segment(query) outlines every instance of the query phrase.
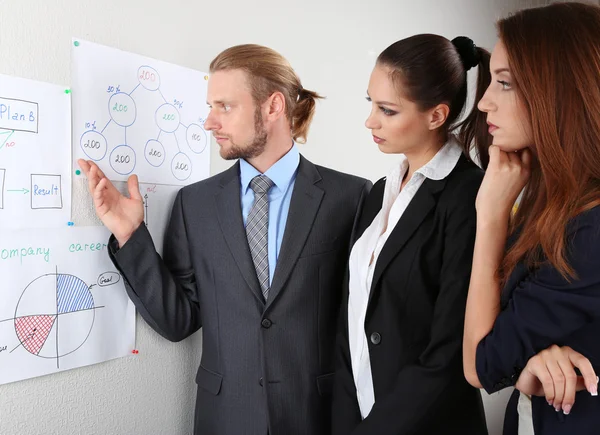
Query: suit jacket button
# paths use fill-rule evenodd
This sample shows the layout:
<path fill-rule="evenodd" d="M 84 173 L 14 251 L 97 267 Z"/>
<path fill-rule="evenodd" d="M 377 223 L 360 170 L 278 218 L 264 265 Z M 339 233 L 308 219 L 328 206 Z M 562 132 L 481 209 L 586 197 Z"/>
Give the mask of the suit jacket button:
<path fill-rule="evenodd" d="M 376 345 L 380 344 L 381 340 L 381 336 L 379 333 L 375 332 L 371 334 L 370 339 L 373 344 Z"/>
<path fill-rule="evenodd" d="M 263 384 L 263 380 L 262 376 L 259 380 L 259 384 L 262 388 Z"/>
<path fill-rule="evenodd" d="M 272 321 L 267 318 L 266 318 L 262 320 L 261 324 L 263 328 L 267 329 L 271 327 L 272 325 Z"/>

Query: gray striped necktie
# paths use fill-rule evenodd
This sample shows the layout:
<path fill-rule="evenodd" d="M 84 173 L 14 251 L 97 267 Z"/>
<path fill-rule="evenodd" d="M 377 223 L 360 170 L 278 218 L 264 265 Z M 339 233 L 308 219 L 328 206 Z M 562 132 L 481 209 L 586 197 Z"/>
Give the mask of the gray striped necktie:
<path fill-rule="evenodd" d="M 268 193 L 269 189 L 273 186 L 273 182 L 265 175 L 255 176 L 251 181 L 250 186 L 255 193 L 254 202 L 247 219 L 246 230 L 248 242 L 252 258 L 265 302 L 267 301 L 270 286 L 269 281 L 268 240 L 268 222 L 269 218 L 268 214 L 269 210 Z"/>

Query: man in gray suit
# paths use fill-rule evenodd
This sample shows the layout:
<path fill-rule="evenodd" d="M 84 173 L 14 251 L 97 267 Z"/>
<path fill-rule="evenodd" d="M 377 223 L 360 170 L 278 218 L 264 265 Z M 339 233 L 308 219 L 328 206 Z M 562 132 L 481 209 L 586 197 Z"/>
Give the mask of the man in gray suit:
<path fill-rule="evenodd" d="M 171 341 L 180 341 L 202 328 L 202 356 L 196 379 L 198 386 L 194 433 L 205 435 L 329 435 L 334 343 L 350 236 L 362 203 L 371 185 L 369 181 L 314 165 L 299 154 L 296 143 L 305 139 L 318 95 L 303 88 L 297 75 L 281 55 L 263 46 L 243 45 L 224 50 L 211 64 L 208 88 L 209 115 L 203 127 L 213 132 L 224 159 L 240 159 L 233 167 L 208 179 L 182 188 L 176 197 L 165 239 L 163 259 L 158 255 L 143 220 L 143 204 L 135 175 L 128 180 L 129 198 L 120 194 L 94 163 L 82 160 L 78 163 L 87 175 L 97 214 L 112 233 L 109 254 L 125 279 L 127 291 L 143 318 L 160 334 Z"/>

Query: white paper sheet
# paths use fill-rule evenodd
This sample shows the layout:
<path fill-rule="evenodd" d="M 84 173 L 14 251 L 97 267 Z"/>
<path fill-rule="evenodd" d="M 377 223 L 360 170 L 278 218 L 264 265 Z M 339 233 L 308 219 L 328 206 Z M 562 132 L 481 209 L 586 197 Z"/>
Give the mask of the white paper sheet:
<path fill-rule="evenodd" d="M 208 112 L 206 97 L 208 75 L 201 72 L 85 41 L 75 38 L 72 46 L 73 114 L 73 157 L 94 160 L 111 180 L 125 181 L 131 173 L 137 174 L 141 182 L 177 185 L 186 185 L 206 178 L 209 174 L 209 134 L 202 128 Z"/>
<path fill-rule="evenodd" d="M 103 227 L 67 227 L 61 229 L 4 231 L 0 233 L 0 335 L 0 384 L 58 372 L 133 354 L 135 342 L 135 307 L 127 297 L 122 278 L 109 259 L 107 252 L 108 231 Z"/>
<path fill-rule="evenodd" d="M 0 228 L 42 228 L 67 226 L 71 215 L 71 111 L 70 92 L 67 87 L 23 79 L 0 74 Z"/>

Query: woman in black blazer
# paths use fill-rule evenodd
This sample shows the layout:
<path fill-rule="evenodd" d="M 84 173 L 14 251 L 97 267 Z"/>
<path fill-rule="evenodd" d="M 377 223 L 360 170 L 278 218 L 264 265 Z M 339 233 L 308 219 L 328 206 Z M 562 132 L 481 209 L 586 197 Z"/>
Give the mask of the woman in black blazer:
<path fill-rule="evenodd" d="M 372 111 L 366 123 L 382 152 L 399 155 L 400 160 L 387 177 L 378 181 L 370 192 L 355 230 L 338 344 L 338 361 L 333 401 L 333 435 L 467 434 L 474 435 L 487 434 L 480 392 L 467 383 L 463 376 L 461 348 L 464 316 L 475 234 L 475 198 L 484 173 L 470 158 L 467 144 L 475 142 L 481 163 L 485 166 L 490 139 L 485 122 L 475 108 L 467 117 L 458 136 L 452 135 L 465 104 L 467 88 L 467 69 L 477 66 L 479 70 L 479 96 L 489 83 L 488 53 L 463 36 L 451 41 L 441 36 L 425 34 L 411 37 L 394 43 L 379 56 L 368 86 L 368 100 L 372 102 Z"/>
<path fill-rule="evenodd" d="M 600 7 L 581 3 L 557 3 L 541 8 L 524 10 L 498 22 L 499 39 L 491 58 L 492 82 L 478 106 L 486 113 L 493 139 L 487 171 L 477 198 L 477 231 L 464 334 L 464 372 L 471 384 L 493 392 L 517 384 L 508 407 L 504 430 L 505 435 L 583 435 L 600 433 L 600 400 L 595 376 L 575 395 L 575 382 L 565 383 L 565 379 L 576 379 L 573 365 L 582 366 L 570 356 L 575 351 L 586 356 L 597 374 L 600 367 L 600 13 Z M 545 367 L 530 367 L 532 356 L 551 345 L 568 346 L 567 358 L 555 358 L 557 347 L 553 347 L 544 359 Z M 536 396 L 531 382 L 523 382 L 521 375 L 547 381 L 554 390 L 544 397 Z M 522 191 L 522 197 L 515 215 L 511 217 L 513 205 Z M 575 405 L 571 400 L 563 401 L 564 396 L 575 396 Z"/>

